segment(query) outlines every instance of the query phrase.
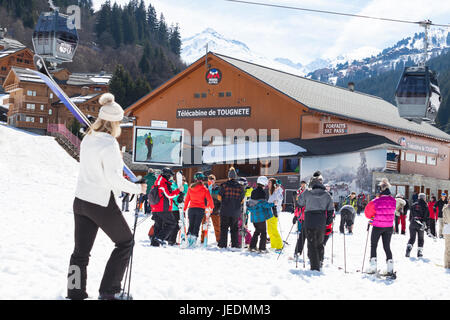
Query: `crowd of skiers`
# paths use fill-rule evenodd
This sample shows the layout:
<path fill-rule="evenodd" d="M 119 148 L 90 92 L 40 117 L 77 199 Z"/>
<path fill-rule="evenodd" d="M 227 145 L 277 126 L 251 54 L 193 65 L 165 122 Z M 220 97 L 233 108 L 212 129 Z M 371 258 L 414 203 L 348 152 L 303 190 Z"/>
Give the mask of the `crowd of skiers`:
<path fill-rule="evenodd" d="M 259 177 L 255 189 L 249 187 L 246 178 L 239 178 L 235 170 L 232 166 L 228 172 L 228 180 L 218 186 L 214 175 L 205 176 L 202 172 L 197 172 L 194 176 L 194 181 L 189 187 L 184 180 L 183 192 L 176 184 L 173 171 L 169 168 L 162 169 L 161 174 L 156 178 L 155 174 L 151 168 L 145 178 L 147 182 L 147 194 L 143 196 L 145 212 L 152 215 L 154 222 L 148 233 L 152 246 L 171 245 L 180 244 L 186 247 L 192 247 L 207 241 L 207 228 L 211 221 L 219 248 L 228 248 L 228 234 L 230 234 L 231 248 L 240 248 L 247 245 L 251 251 L 256 250 L 256 242 L 260 239 L 259 251 L 266 252 L 267 233 L 273 250 L 282 250 L 283 242 L 278 228 L 279 224 L 278 215 L 282 211 L 283 191 L 278 180 Z M 248 211 L 250 215 L 250 220 L 255 226 L 256 231 L 252 236 L 248 229 Z"/>
<path fill-rule="evenodd" d="M 183 192 L 176 184 L 173 171 L 166 167 L 157 178 L 151 168 L 145 178 L 147 182 L 147 193 L 143 198 L 146 213 L 152 213 L 152 219 L 156 221 L 149 231 L 152 246 L 181 244 L 183 230 L 189 221 L 189 226 L 186 230 L 186 247 L 192 247 L 207 240 L 207 226 L 211 220 L 219 249 L 228 247 L 228 233 L 231 238 L 231 248 L 248 247 L 249 252 L 268 252 L 266 245 L 270 240 L 270 248 L 280 253 L 285 245 L 281 237 L 278 216 L 282 210 L 283 190 L 279 181 L 263 176 L 258 177 L 255 188 L 249 187 L 246 179 L 238 177 L 234 168 L 230 168 L 227 181 L 218 186 L 214 175 L 205 176 L 201 171 L 195 174 L 193 183 L 189 188 L 184 180 Z M 439 225 L 439 237 L 442 238 L 444 233 L 444 208 L 447 204 L 445 192 L 438 201 L 433 196 L 427 204 L 425 194 L 414 195 L 412 204 L 401 194 L 391 195 L 389 180 L 383 179 L 379 186 L 379 192 L 372 201 L 363 193 L 357 195 L 354 191 L 347 197 L 340 208 L 335 208 L 331 192 L 323 182 L 323 178 L 320 172 L 316 172 L 308 183 L 302 181 L 300 187 L 294 195 L 294 211 L 293 224 L 297 224 L 297 238 L 294 254 L 296 260 L 302 253 L 306 241 L 311 270 L 321 270 L 324 257 L 324 248 L 332 232 L 336 211 L 340 212 L 339 232 L 352 234 L 356 215 L 364 212 L 369 221 L 368 231 L 372 226 L 371 239 L 370 261 L 367 273 L 374 273 L 377 269 L 377 260 L 376 249 L 381 238 L 386 255 L 387 273 L 393 274 L 393 262 L 390 244 L 392 234 L 406 234 L 407 213 L 409 212 L 409 238 L 405 252 L 408 258 L 417 237 L 418 243 L 417 257 L 423 256 L 424 236 L 425 232 L 432 237 L 438 237 L 436 225 Z M 157 189 L 157 204 L 147 205 L 152 187 Z M 248 228 L 248 220 L 253 223 L 254 231 L 252 236 Z M 186 216 L 180 216 L 179 206 L 183 203 L 182 211 Z"/>

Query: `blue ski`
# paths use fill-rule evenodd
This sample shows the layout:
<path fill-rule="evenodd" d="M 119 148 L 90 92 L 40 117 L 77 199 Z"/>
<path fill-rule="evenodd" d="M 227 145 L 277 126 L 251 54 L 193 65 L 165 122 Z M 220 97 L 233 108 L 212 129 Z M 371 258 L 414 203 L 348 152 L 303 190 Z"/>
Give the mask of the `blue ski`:
<path fill-rule="evenodd" d="M 44 60 L 38 55 L 34 55 L 34 62 L 36 66 L 39 71 L 28 69 L 27 70 L 40 77 L 53 92 L 54 92 L 67 108 L 82 125 L 89 127 L 92 125 L 89 120 L 70 99 L 66 94 L 52 78 L 46 67 Z M 123 170 L 133 183 L 139 181 L 132 171 L 124 164 Z"/>

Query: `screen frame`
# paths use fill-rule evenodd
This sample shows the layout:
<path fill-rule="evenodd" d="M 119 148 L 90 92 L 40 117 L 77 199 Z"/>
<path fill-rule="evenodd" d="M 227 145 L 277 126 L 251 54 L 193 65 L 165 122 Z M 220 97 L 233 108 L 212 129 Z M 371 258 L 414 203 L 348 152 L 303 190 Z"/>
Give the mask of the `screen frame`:
<path fill-rule="evenodd" d="M 184 129 L 180 128 L 166 128 L 146 126 L 134 126 L 133 133 L 133 138 L 132 159 L 132 163 L 137 164 L 141 164 L 151 166 L 158 166 L 163 167 L 161 166 L 174 167 L 183 167 L 183 157 L 184 135 Z M 181 132 L 181 143 L 180 154 L 178 159 L 179 161 L 178 163 L 168 162 L 141 161 L 136 161 L 136 154 L 137 132 L 140 129 L 156 131 L 160 131 Z"/>

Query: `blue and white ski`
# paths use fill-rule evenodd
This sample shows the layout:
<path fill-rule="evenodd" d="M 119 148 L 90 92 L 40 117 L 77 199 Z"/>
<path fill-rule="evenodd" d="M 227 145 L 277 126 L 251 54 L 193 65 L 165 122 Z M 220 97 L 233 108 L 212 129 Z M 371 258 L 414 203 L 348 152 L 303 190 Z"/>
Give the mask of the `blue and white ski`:
<path fill-rule="evenodd" d="M 34 63 L 38 71 L 30 69 L 27 70 L 40 77 L 46 84 L 56 95 L 66 107 L 82 125 L 89 127 L 91 126 L 91 122 L 89 120 L 70 99 L 66 94 L 60 87 L 53 79 L 46 66 L 45 62 L 43 58 L 36 54 L 34 57 Z M 123 169 L 125 173 L 130 179 L 133 183 L 139 181 L 132 171 L 125 165 Z"/>
<path fill-rule="evenodd" d="M 185 247 L 187 243 L 186 224 L 184 209 L 184 199 L 183 202 L 178 204 L 179 211 L 180 215 L 180 247 Z M 182 173 L 177 171 L 176 176 L 176 182 L 178 187 L 181 188 L 180 186 L 183 186 L 183 180 Z"/>

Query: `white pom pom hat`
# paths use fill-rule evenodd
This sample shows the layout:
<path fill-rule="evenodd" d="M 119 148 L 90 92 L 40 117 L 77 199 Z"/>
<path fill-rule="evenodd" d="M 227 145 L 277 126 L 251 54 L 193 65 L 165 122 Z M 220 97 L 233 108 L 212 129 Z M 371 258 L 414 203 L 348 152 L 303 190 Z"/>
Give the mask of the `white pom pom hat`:
<path fill-rule="evenodd" d="M 110 93 L 105 93 L 99 98 L 99 102 L 102 106 L 100 109 L 99 113 L 98 118 L 101 119 L 108 121 L 120 121 L 123 119 L 124 115 L 124 111 L 120 105 L 115 102 L 115 96 Z"/>

